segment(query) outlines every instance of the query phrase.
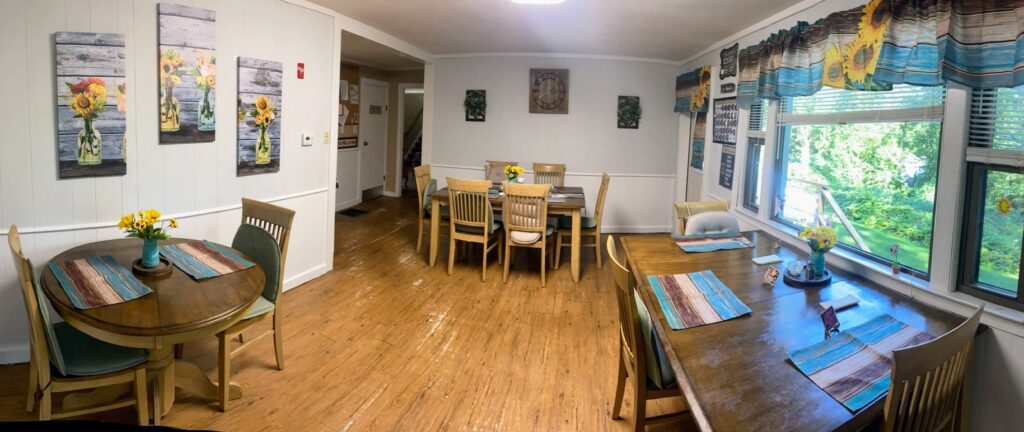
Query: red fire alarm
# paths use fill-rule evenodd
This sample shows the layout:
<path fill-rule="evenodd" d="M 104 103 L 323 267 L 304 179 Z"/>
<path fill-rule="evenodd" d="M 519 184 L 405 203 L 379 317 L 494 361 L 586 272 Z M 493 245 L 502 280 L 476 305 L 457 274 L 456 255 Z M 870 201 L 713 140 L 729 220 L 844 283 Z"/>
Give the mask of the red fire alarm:
<path fill-rule="evenodd" d="M 297 78 L 300 79 L 304 79 L 304 63 L 298 63 L 297 66 Z"/>

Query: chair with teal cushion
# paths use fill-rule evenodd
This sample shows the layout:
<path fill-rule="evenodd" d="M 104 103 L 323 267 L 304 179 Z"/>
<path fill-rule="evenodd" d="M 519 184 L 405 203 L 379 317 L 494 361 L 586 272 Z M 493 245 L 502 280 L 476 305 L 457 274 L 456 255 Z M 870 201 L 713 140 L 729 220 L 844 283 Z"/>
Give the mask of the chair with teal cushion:
<path fill-rule="evenodd" d="M 284 354 L 283 349 L 280 295 L 282 291 L 287 249 L 295 213 L 293 210 L 259 201 L 243 198 L 242 209 L 242 223 L 238 229 L 232 243 L 232 248 L 236 249 L 260 266 L 264 273 L 264 289 L 262 294 L 245 314 L 242 320 L 218 335 L 219 383 L 218 389 L 220 409 L 225 412 L 228 408 L 231 368 L 231 359 L 260 339 L 272 335 L 274 339 L 275 356 L 278 369 L 284 369 Z M 242 334 L 251 327 L 268 319 L 272 319 L 272 328 L 248 340 Z M 231 349 L 232 341 L 237 336 L 241 346 Z"/>
<path fill-rule="evenodd" d="M 598 268 L 602 268 L 602 249 L 600 244 L 603 210 L 611 177 L 607 173 L 603 173 L 598 195 L 594 211 L 594 217 L 580 217 L 580 231 L 581 243 L 583 238 L 593 238 L 593 243 L 580 244 L 580 248 L 593 246 Z M 555 269 L 560 268 L 561 254 L 562 248 L 571 246 L 572 217 L 568 216 L 562 216 L 559 221 L 559 231 L 556 238 L 555 255 Z"/>
<path fill-rule="evenodd" d="M 432 195 L 437 191 L 437 180 L 431 178 L 431 170 L 430 165 L 423 165 L 414 168 L 417 190 L 418 207 L 417 214 L 417 220 L 418 230 L 416 246 L 416 252 L 420 253 L 425 232 L 425 225 L 431 221 L 432 201 Z M 449 218 L 449 206 L 440 206 L 441 217 L 439 224 L 443 226 L 448 223 Z M 447 231 L 442 229 L 439 233 L 439 236 Z"/>
<path fill-rule="evenodd" d="M 492 250 L 497 249 L 499 263 L 502 263 L 502 250 L 500 246 L 503 236 L 494 234 L 502 227 L 501 222 L 495 220 L 493 209 L 490 203 L 489 192 L 491 185 L 490 180 L 468 180 L 448 177 L 447 181 L 450 207 L 449 252 L 448 274 L 451 275 L 454 267 L 456 244 L 459 241 L 467 243 L 478 243 L 483 245 L 481 281 L 486 281 L 487 257 Z"/>
<path fill-rule="evenodd" d="M 46 420 L 70 417 L 135 405 L 139 424 L 144 425 L 149 423 L 147 379 L 146 375 L 147 351 L 140 349 L 117 346 L 98 340 L 79 331 L 65 322 L 53 324 L 50 317 L 48 304 L 38 285 L 31 262 L 24 255 L 16 226 L 11 226 L 7 237 L 23 295 L 29 322 L 30 344 L 29 386 L 26 408 L 28 412 L 34 411 L 36 401 L 40 401 L 39 420 Z M 56 412 L 52 411 L 52 393 L 83 390 L 129 383 L 134 384 L 135 396 L 118 400 L 99 406 L 92 406 L 82 409 Z"/>

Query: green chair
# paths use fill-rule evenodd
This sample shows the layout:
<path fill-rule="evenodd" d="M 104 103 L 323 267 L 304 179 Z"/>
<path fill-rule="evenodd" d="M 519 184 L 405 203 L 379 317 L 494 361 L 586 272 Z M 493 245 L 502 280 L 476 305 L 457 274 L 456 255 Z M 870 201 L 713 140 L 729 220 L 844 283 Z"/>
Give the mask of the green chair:
<path fill-rule="evenodd" d="M 242 211 L 242 224 L 237 231 L 231 246 L 246 255 L 258 264 L 264 272 L 265 284 L 263 293 L 251 307 L 242 320 L 218 335 L 219 348 L 218 352 L 219 366 L 219 402 L 221 411 L 227 411 L 229 398 L 231 367 L 231 359 L 258 340 L 273 334 L 277 367 L 281 371 L 284 367 L 280 296 L 283 286 L 283 277 L 288 243 L 295 211 L 260 201 L 243 198 Z M 243 332 L 258 323 L 271 318 L 273 327 L 248 341 L 243 337 Z M 231 344 L 236 335 L 239 339 L 240 346 L 232 350 Z"/>
<path fill-rule="evenodd" d="M 8 235 L 9 244 L 21 287 L 29 322 L 30 338 L 30 352 L 29 383 L 26 411 L 34 411 L 36 401 L 40 402 L 39 420 L 49 420 L 82 415 L 135 405 L 137 411 L 139 424 L 147 425 L 149 421 L 146 369 L 148 355 L 145 350 L 114 345 L 93 338 L 75 329 L 65 322 L 52 324 L 45 298 L 38 287 L 31 262 L 24 255 L 16 226 L 11 226 Z M 134 383 L 134 397 L 125 398 L 105 404 L 81 409 L 56 412 L 52 412 L 52 393 L 83 390 L 127 383 Z"/>

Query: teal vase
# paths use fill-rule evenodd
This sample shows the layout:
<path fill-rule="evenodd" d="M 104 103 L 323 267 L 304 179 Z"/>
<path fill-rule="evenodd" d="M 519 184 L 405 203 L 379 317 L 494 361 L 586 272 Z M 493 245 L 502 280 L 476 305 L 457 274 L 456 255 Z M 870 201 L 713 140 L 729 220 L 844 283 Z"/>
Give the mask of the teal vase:
<path fill-rule="evenodd" d="M 817 278 L 822 277 L 825 273 L 825 252 L 812 250 L 809 257 L 809 262 L 813 272 L 813 276 Z"/>
<path fill-rule="evenodd" d="M 158 239 L 143 239 L 143 249 L 141 261 L 142 266 L 146 268 L 154 268 L 158 266 L 159 262 L 159 254 Z"/>

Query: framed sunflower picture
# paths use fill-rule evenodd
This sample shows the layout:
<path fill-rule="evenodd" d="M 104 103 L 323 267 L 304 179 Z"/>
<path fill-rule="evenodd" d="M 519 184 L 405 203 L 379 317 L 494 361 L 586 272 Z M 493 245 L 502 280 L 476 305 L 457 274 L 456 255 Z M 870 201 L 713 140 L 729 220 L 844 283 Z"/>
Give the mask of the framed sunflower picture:
<path fill-rule="evenodd" d="M 159 143 L 166 144 L 210 142 L 215 141 L 216 125 L 215 109 L 216 105 L 215 11 L 168 3 L 158 3 L 159 54 Z"/>
<path fill-rule="evenodd" d="M 237 176 L 245 176 L 278 172 L 280 168 L 282 107 L 282 78 L 283 66 L 281 62 L 244 57 L 238 57 L 238 66 Z"/>
<path fill-rule="evenodd" d="M 123 34 L 57 32 L 55 36 L 55 61 L 57 120 L 58 175 L 61 179 L 82 177 L 121 176 L 126 174 L 125 152 L 126 138 L 127 94 L 125 38 Z"/>

